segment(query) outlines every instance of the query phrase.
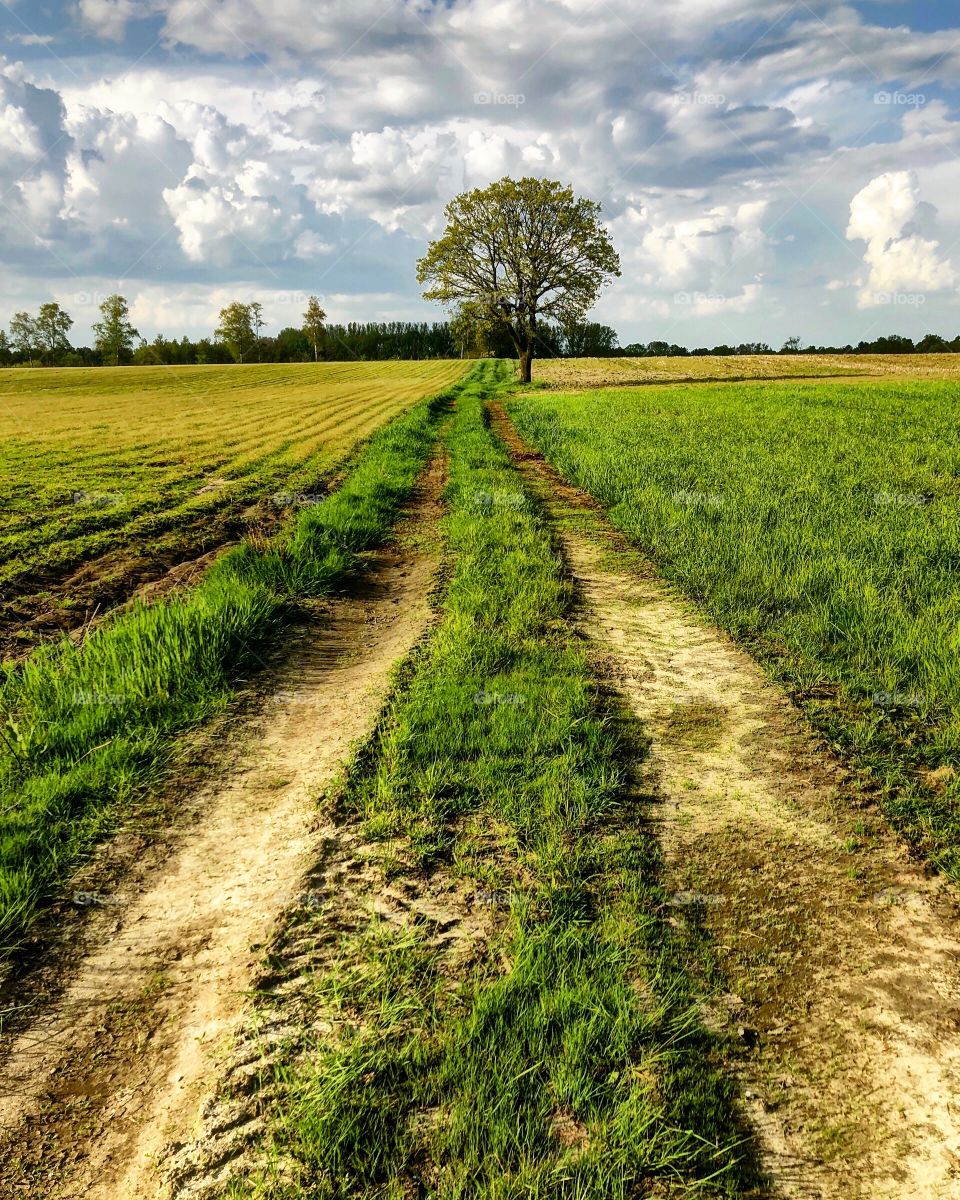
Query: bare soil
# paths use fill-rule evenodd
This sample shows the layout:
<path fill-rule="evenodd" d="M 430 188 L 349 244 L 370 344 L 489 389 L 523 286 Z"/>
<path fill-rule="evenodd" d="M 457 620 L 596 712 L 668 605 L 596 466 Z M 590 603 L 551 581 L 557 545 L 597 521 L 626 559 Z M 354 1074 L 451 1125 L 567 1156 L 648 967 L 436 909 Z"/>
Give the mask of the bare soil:
<path fill-rule="evenodd" d="M 115 892 L 94 896 L 85 951 L 46 998 L 37 996 L 4 1032 L 0 1053 L 0 1196 L 134 1200 L 159 1196 L 177 1151 L 196 1135 L 236 1038 L 246 1026 L 251 988 L 259 985 L 262 959 L 283 915 L 309 905 L 311 869 L 330 858 L 331 829 L 321 821 L 317 801 L 344 769 L 355 743 L 369 734 L 389 688 L 392 666 L 409 652 L 430 621 L 429 593 L 437 562 L 433 534 L 444 470 L 439 460 L 430 467 L 392 545 L 370 556 L 368 573 L 354 592 L 329 603 L 320 621 L 305 627 L 271 683 L 258 717 L 243 721 L 234 736 L 240 761 L 230 773 L 183 799 L 174 824 L 162 833 L 163 851 L 146 870 L 121 873 Z"/>
<path fill-rule="evenodd" d="M 745 1099 L 775 1195 L 826 1200 L 942 1200 L 960 1196 L 960 916 L 953 889 L 918 866 L 836 757 L 816 738 L 790 701 L 746 653 L 704 620 L 615 532 L 592 500 L 565 482 L 520 439 L 501 408 L 493 423 L 556 525 L 579 598 L 579 620 L 593 647 L 597 667 L 628 702 L 648 743 L 644 783 L 663 853 L 676 924 L 690 933 L 691 965 L 715 983 L 703 1019 L 729 1036 Z"/>
<path fill-rule="evenodd" d="M 274 535 L 290 514 L 265 499 L 257 503 L 226 507 L 181 527 L 151 547 L 148 553 L 138 553 L 128 546 L 117 548 L 81 563 L 74 562 L 51 570 L 30 571 L 6 586 L 0 598 L 0 660 L 16 661 L 31 653 L 41 641 L 64 634 L 80 639 L 112 610 L 139 600 L 151 600 L 195 585 L 208 566 L 241 539 L 265 539 Z M 311 491 L 332 492 L 341 482 L 340 474 Z M 218 490 L 212 482 L 197 494 Z"/>

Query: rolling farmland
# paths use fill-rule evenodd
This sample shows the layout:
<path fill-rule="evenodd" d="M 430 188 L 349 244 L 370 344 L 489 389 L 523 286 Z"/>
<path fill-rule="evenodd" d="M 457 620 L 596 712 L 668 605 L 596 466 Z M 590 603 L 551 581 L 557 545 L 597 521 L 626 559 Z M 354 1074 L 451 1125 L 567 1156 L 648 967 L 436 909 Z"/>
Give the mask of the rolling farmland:
<path fill-rule="evenodd" d="M 544 364 L 551 386 L 518 387 L 506 362 L 19 374 L 20 510 L 8 536 L 10 579 L 39 580 L 68 611 L 79 570 L 176 558 L 213 546 L 177 588 L 139 591 L 71 639 L 47 638 L 7 666 L 1 691 L 0 948 L 20 990 L 10 1012 L 4 1066 L 17 1085 L 0 1101 L 1 1181 L 46 1200 L 51 1153 L 75 1188 L 95 1198 L 566 1194 L 622 1200 L 626 1191 L 742 1199 L 771 1195 L 781 1153 L 823 1200 L 849 1200 L 838 1179 L 863 1178 L 858 1198 L 926 1198 L 926 1180 L 950 1177 L 955 949 L 945 879 L 958 877 L 960 532 L 958 403 L 941 365 L 932 378 L 837 377 L 852 361 L 812 363 L 818 376 L 703 382 L 742 364 L 726 360 L 670 360 L 673 381 L 613 386 L 654 360 Z M 48 999 L 44 973 L 15 973 L 36 955 L 59 970 L 55 941 L 77 951 Z M 45 568 L 14 575 L 14 542 L 51 553 Z M 31 527 L 28 478 L 43 499 L 47 542 Z M 84 526 L 58 541 L 55 516 L 86 509 Z M 940 882 L 909 857 L 902 834 L 941 871 Z M 198 781 L 191 746 L 210 762 Z"/>
<path fill-rule="evenodd" d="M 242 369 L 215 367 L 0 371 L 0 504 L 6 514 L 0 544 L 0 628 L 7 653 L 20 652 L 39 636 L 73 626 L 130 594 L 135 588 L 245 535 L 274 529 L 283 516 L 322 494 L 334 469 L 358 441 L 421 398 L 439 391 L 463 374 L 462 363 L 443 362 L 249 366 Z"/>

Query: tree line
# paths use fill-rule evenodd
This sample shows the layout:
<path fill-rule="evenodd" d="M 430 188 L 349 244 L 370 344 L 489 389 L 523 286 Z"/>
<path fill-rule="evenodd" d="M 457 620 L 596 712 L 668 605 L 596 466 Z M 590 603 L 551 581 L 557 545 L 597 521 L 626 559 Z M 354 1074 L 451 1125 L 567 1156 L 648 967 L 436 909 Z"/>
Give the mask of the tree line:
<path fill-rule="evenodd" d="M 479 329 L 473 324 L 456 320 L 430 323 L 401 321 L 329 323 L 317 297 L 309 297 L 300 327 L 288 326 L 270 335 L 262 303 L 235 301 L 222 308 L 213 337 L 170 339 L 160 334 L 148 343 L 132 325 L 127 299 L 119 294 L 106 297 L 99 307 L 100 318 L 93 326 L 94 346 L 73 347 L 69 335 L 74 319 L 55 301 L 42 304 L 36 314 L 17 311 L 9 322 L 9 333 L 0 328 L 0 366 L 186 365 L 273 362 L 409 360 L 487 356 L 517 358 L 517 349 L 507 330 Z M 578 321 L 564 326 L 542 322 L 536 332 L 537 357 L 639 357 L 773 354 L 777 351 L 765 342 L 756 342 L 692 348 L 659 340 L 621 346 L 615 329 L 599 322 Z M 949 340 L 934 333 L 917 340 L 895 334 L 843 346 L 803 346 L 799 337 L 788 338 L 778 352 L 786 354 L 919 353 L 960 353 L 960 337 Z"/>

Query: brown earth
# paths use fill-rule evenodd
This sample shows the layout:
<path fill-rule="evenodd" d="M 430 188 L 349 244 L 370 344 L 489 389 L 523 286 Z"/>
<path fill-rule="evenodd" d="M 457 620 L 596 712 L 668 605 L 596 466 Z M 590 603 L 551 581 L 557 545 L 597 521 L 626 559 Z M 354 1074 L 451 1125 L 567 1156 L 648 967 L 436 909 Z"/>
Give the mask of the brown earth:
<path fill-rule="evenodd" d="M 736 1044 L 745 1105 L 759 1138 L 764 1163 L 778 1195 L 829 1200 L 942 1200 L 960 1196 L 960 916 L 954 891 L 917 865 L 837 759 L 809 730 L 798 711 L 752 659 L 671 590 L 609 524 L 592 500 L 565 482 L 519 438 L 502 409 L 493 411 L 494 427 L 511 448 L 521 472 L 555 523 L 577 592 L 579 621 L 593 644 L 596 666 L 628 703 L 650 743 L 644 782 L 664 857 L 677 925 L 690 932 L 691 965 L 716 984 L 703 1016 Z"/>
<path fill-rule="evenodd" d="M 269 539 L 289 517 L 289 511 L 264 500 L 224 508 L 202 515 L 195 524 L 184 524 L 152 546 L 149 552 L 138 554 L 129 546 L 114 549 L 82 563 L 69 563 L 55 569 L 28 571 L 5 585 L 0 596 L 0 661 L 16 661 L 30 654 L 40 642 L 66 633 L 76 641 L 98 625 L 108 612 L 139 600 L 151 600 L 195 585 L 209 565 L 240 540 Z M 327 493 L 336 489 L 343 478 L 342 473 L 310 490 Z M 199 492 L 218 490 L 212 482 Z"/>
<path fill-rule="evenodd" d="M 0 1195 L 52 1200 L 156 1197 L 162 1184 L 157 1167 L 196 1133 L 234 1039 L 246 1025 L 250 989 L 258 982 L 262 955 L 283 915 L 304 905 L 310 892 L 309 870 L 328 857 L 332 829 L 322 828 L 316 801 L 341 773 L 357 740 L 369 735 L 389 687 L 392 666 L 409 652 L 430 621 L 429 594 L 436 564 L 433 534 L 444 470 L 438 459 L 426 475 L 392 545 L 371 555 L 364 581 L 349 596 L 329 602 L 321 619 L 303 629 L 265 696 L 259 716 L 242 722 L 232 741 L 241 761 L 230 773 L 186 798 L 144 870 L 120 873 L 117 890 L 92 896 L 85 951 L 51 996 L 31 995 L 30 980 L 20 982 L 30 1006 L 16 1011 L 0 1045 Z"/>

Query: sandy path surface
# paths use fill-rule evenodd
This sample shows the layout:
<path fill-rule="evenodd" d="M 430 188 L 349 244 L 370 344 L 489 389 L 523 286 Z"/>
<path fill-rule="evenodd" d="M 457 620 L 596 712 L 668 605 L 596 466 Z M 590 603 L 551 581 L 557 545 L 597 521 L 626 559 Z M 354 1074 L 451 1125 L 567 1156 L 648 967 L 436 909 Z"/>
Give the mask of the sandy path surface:
<path fill-rule="evenodd" d="M 282 913 L 297 902 L 322 843 L 316 800 L 342 770 L 356 741 L 369 733 L 388 690 L 391 667 L 411 649 L 429 621 L 428 595 L 436 564 L 429 537 L 439 509 L 442 466 L 434 462 L 399 530 L 397 543 L 371 556 L 369 573 L 351 596 L 332 601 L 322 619 L 301 630 L 283 666 L 275 673 L 261 714 L 244 729 L 240 767 L 183 801 L 185 819 L 166 833 L 172 845 L 156 869 L 137 882 L 136 895 L 103 897 L 98 936 L 76 966 L 56 1002 L 41 1006 L 27 1027 L 7 1032 L 0 1062 L 0 1196 L 134 1200 L 159 1195 L 157 1163 L 170 1148 L 194 1135 L 202 1106 L 215 1089 L 220 1063 L 242 1025 L 263 949 Z"/>
<path fill-rule="evenodd" d="M 500 409 L 493 425 L 510 445 L 524 477 L 554 518 L 579 596 L 579 617 L 601 670 L 628 703 L 650 741 L 642 782 L 661 841 L 677 922 L 707 941 L 720 983 L 704 1017 L 729 1032 L 767 1170 L 779 1195 L 827 1200 L 942 1200 L 960 1196 L 960 921 L 953 891 L 916 864 L 778 687 L 771 683 L 752 659 L 667 587 L 611 527 L 593 502 L 564 481 L 521 441 Z"/>

